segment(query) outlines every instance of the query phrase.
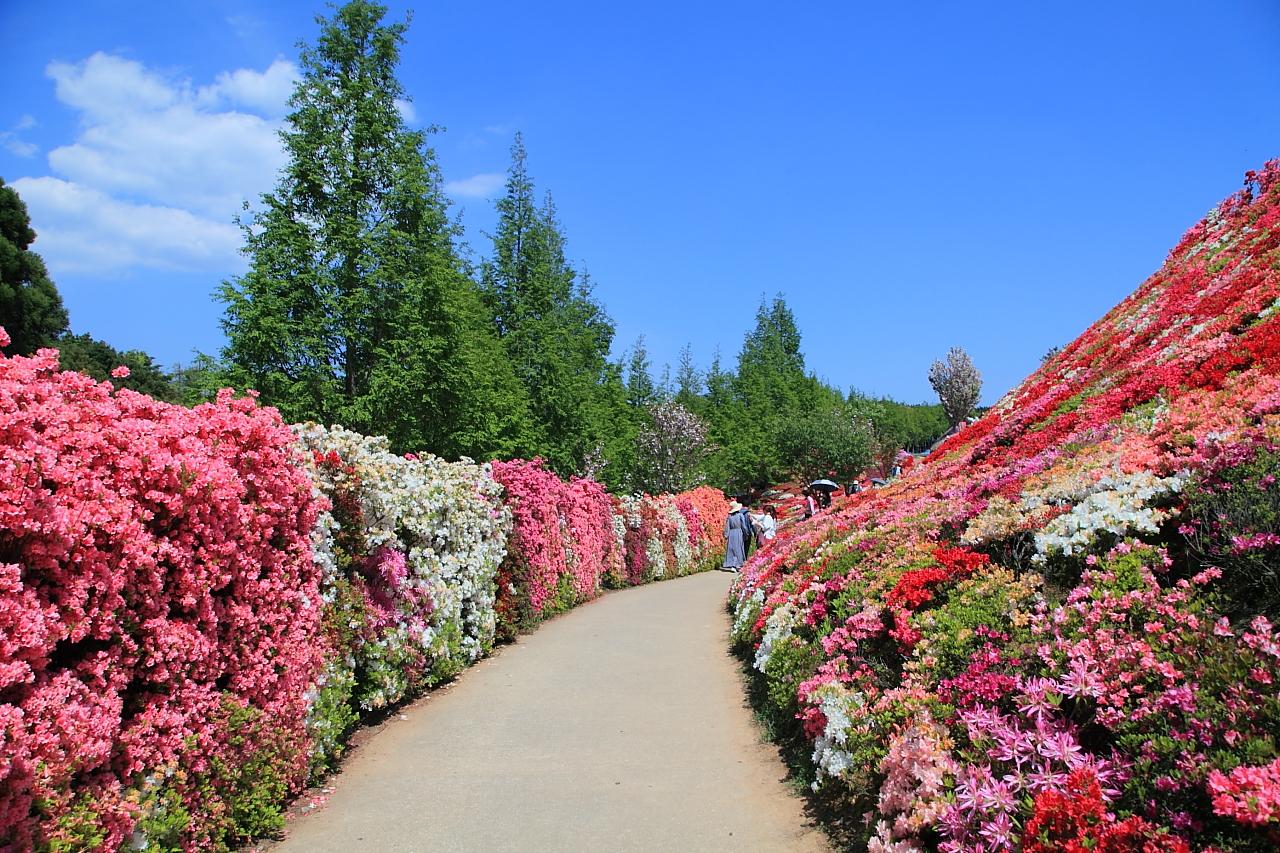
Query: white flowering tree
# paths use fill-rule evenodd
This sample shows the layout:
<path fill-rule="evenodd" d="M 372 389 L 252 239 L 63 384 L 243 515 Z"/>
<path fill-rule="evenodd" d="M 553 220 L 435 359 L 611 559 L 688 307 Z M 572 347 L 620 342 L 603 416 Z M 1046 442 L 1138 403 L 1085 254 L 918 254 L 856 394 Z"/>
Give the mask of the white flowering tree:
<path fill-rule="evenodd" d="M 713 448 L 709 440 L 707 425 L 699 417 L 679 403 L 672 401 L 653 404 L 647 407 L 649 418 L 636 439 L 636 488 L 651 494 L 675 493 L 691 488 L 705 479 L 700 467 Z"/>
<path fill-rule="evenodd" d="M 929 370 L 929 382 L 938 395 L 947 417 L 953 428 L 973 412 L 980 395 L 982 383 L 980 374 L 963 348 L 952 347 L 944 360 L 935 361 Z"/>

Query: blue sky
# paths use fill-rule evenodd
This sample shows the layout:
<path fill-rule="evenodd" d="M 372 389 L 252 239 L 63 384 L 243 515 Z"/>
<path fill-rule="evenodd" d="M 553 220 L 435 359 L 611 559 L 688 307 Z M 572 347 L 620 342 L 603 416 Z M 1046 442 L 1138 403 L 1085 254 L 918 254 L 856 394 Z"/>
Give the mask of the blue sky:
<path fill-rule="evenodd" d="M 986 403 L 1017 383 L 1050 347 L 1069 341 L 1155 270 L 1183 231 L 1240 184 L 1244 171 L 1280 154 L 1280 4 L 1268 0 L 1051 4 L 1008 2 L 870 4 L 861 2 L 769 3 L 490 3 L 390 3 L 394 19 L 415 8 L 401 71 L 414 123 L 445 126 L 433 142 L 476 254 L 483 256 L 513 132 L 524 131 L 534 180 L 556 198 L 574 259 L 589 270 L 618 329 L 618 352 L 643 333 L 656 365 L 675 361 L 685 342 L 704 366 L 717 346 L 732 363 L 761 295 L 783 292 L 798 317 L 810 369 L 834 384 L 913 401 L 928 399 L 927 368 L 952 345 L 964 345 L 984 375 Z M 172 363 L 221 344 L 214 286 L 241 268 L 233 218 L 241 202 L 269 189 L 281 159 L 275 138 L 300 39 L 313 39 L 318 2 L 0 2 L 6 49 L 0 56 L 0 175 L 27 199 L 44 256 L 71 312 L 73 328 Z"/>

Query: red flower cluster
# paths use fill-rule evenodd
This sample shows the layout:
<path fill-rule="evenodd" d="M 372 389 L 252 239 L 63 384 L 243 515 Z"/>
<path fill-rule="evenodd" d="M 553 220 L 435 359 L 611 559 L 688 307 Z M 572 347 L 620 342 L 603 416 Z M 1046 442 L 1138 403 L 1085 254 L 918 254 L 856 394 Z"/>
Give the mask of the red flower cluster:
<path fill-rule="evenodd" d="M 1159 831 L 1150 824 L 1136 816 L 1117 821 L 1109 818 L 1097 777 L 1090 769 L 1081 769 L 1070 774 L 1064 791 L 1047 790 L 1036 796 L 1033 813 L 1024 830 L 1023 853 L 1191 853 L 1191 847 L 1185 840 Z"/>
<path fill-rule="evenodd" d="M 979 568 L 989 563 L 989 556 L 964 549 L 939 547 L 934 552 L 934 559 L 938 565 L 934 567 L 906 571 L 885 598 L 886 605 L 892 609 L 904 608 L 911 611 L 934 599 L 933 590 L 939 586 L 968 577 Z"/>

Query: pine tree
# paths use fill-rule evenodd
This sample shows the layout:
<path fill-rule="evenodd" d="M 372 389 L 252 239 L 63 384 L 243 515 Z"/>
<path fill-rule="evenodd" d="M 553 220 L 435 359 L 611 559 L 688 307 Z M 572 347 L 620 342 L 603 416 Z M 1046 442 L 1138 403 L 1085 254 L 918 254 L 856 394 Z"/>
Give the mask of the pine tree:
<path fill-rule="evenodd" d="M 761 485 L 777 481 L 787 474 L 779 448 L 784 425 L 813 410 L 818 403 L 820 383 L 806 375 L 800 335 L 794 316 L 779 294 L 771 303 L 762 300 L 757 312 L 755 327 L 746 334 L 733 384 L 734 392 L 741 405 L 741 415 L 726 443 L 733 459 L 734 481 L 740 485 Z"/>
<path fill-rule="evenodd" d="M 388 435 L 399 449 L 478 455 L 515 453 L 528 444 L 525 397 L 483 316 L 480 300 L 455 249 L 456 226 L 449 221 L 440 172 L 425 132 L 407 129 L 396 102 L 406 96 L 395 73 L 407 23 L 383 24 L 386 7 L 363 0 L 353 0 L 319 21 L 322 31 L 314 47 L 304 47 L 300 60 L 303 76 L 294 93 L 282 140 L 289 158 L 274 192 L 262 197 L 261 209 L 243 224 L 250 271 L 221 288 L 228 344 L 223 353 L 233 381 L 253 386 L 289 420 L 310 419 Z"/>
<path fill-rule="evenodd" d="M 694 363 L 691 344 L 686 344 L 681 351 L 675 377 L 675 400 L 695 412 L 701 407 L 703 384 L 703 377 Z"/>
<path fill-rule="evenodd" d="M 4 327 L 12 342 L 5 350 L 14 355 L 30 355 L 40 348 L 54 345 L 56 339 L 68 330 L 68 316 L 56 287 L 49 278 L 42 258 L 29 248 L 36 238 L 26 206 L 16 191 L 0 178 L 0 326 Z"/>
<path fill-rule="evenodd" d="M 644 342 L 644 336 L 640 335 L 630 351 L 627 366 L 627 403 L 638 410 L 642 410 L 658 401 L 658 392 L 651 375 L 651 364 Z"/>

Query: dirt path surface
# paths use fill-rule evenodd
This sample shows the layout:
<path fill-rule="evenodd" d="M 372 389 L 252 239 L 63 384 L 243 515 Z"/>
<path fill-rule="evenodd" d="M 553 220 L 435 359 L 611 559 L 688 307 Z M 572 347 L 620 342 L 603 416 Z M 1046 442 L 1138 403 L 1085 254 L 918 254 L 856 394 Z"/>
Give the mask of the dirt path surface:
<path fill-rule="evenodd" d="M 481 851 L 828 851 L 823 835 L 804 821 L 801 801 L 784 786 L 785 769 L 772 748 L 762 744 L 744 699 L 736 663 L 727 653 L 728 620 L 721 606 L 730 576 L 715 572 L 617 592 L 553 621 L 462 675 L 457 684 L 412 705 L 354 752 L 332 785 L 335 790 L 324 807 L 289 824 L 287 839 L 272 848 L 275 853 Z"/>

